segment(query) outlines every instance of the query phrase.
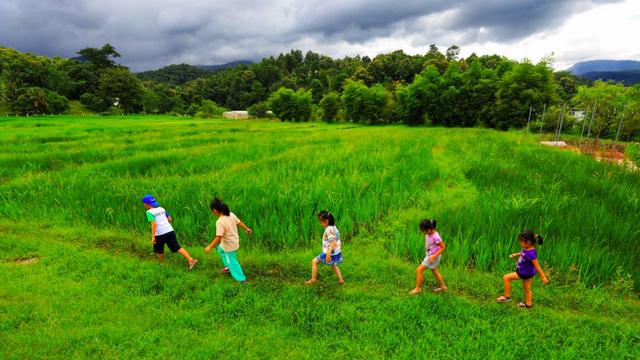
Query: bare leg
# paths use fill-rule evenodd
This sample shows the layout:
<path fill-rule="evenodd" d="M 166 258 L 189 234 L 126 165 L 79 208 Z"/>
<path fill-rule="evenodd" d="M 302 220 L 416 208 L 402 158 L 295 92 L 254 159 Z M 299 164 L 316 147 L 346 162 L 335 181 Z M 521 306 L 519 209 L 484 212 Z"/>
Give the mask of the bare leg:
<path fill-rule="evenodd" d="M 165 255 L 163 254 L 157 254 L 159 259 L 160 263 L 164 263 L 165 259 Z"/>
<path fill-rule="evenodd" d="M 523 284 L 525 296 L 525 304 L 531 306 L 532 304 L 532 290 L 531 292 L 532 279 L 525 279 L 527 280 L 523 280 Z"/>
<path fill-rule="evenodd" d="M 193 263 L 193 259 L 189 254 L 184 248 L 182 248 L 177 252 L 180 254 L 188 260 L 190 264 Z"/>
<path fill-rule="evenodd" d="M 503 276 L 504 288 L 505 288 L 504 297 L 509 298 L 511 297 L 511 281 L 520 279 L 516 272 L 512 272 L 514 273 L 510 273 Z"/>
<path fill-rule="evenodd" d="M 344 284 L 344 280 L 340 271 L 337 265 L 332 267 L 335 273 L 338 278 L 338 284 L 342 285 Z"/>
<path fill-rule="evenodd" d="M 318 261 L 315 257 L 312 261 L 311 266 L 312 264 L 312 274 L 311 279 L 305 282 L 305 284 L 312 284 L 316 282 L 317 280 L 317 267 Z"/>
<path fill-rule="evenodd" d="M 434 276 L 438 282 L 440 287 L 438 291 L 443 291 L 447 290 L 447 288 L 442 277 L 437 268 L 431 270 Z"/>
<path fill-rule="evenodd" d="M 415 295 L 416 294 L 420 293 L 422 289 L 421 289 L 423 281 L 423 272 L 427 267 L 421 264 L 416 269 L 416 285 L 415 287 L 410 293 Z"/>

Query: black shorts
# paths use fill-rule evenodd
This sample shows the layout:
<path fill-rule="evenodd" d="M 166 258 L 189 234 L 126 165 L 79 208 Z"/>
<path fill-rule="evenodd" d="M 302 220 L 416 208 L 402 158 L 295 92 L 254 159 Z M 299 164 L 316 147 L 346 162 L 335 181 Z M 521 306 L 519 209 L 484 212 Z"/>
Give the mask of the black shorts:
<path fill-rule="evenodd" d="M 521 280 L 527 280 L 532 278 L 536 275 L 535 274 L 528 276 L 526 276 L 517 271 L 516 272 L 516 273 Z"/>
<path fill-rule="evenodd" d="M 166 244 L 173 253 L 180 251 L 181 247 L 177 240 L 175 232 L 173 231 L 162 235 L 155 236 L 156 242 L 153 246 L 155 254 L 164 254 L 164 245 Z"/>

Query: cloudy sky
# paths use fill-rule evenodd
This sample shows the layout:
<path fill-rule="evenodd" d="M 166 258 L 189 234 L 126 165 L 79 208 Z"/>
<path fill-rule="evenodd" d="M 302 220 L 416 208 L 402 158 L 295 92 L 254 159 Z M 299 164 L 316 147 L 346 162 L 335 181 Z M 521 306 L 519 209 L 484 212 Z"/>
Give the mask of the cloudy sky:
<path fill-rule="evenodd" d="M 205 64 L 218 64 L 241 59 L 256 60 L 293 49 L 310 50 L 335 57 L 358 54 L 371 56 L 399 49 L 411 54 L 425 53 L 429 44 L 436 43 L 443 51 L 452 44 L 460 45 L 463 55 L 497 53 L 518 60 L 526 58 L 536 61 L 546 55 L 555 54 L 557 69 L 564 69 L 578 61 L 594 59 L 625 59 L 640 60 L 640 2 L 636 0 L 433 0 L 426 1 L 412 0 L 397 1 L 387 0 L 192 0 L 0 0 L 0 45 L 42 55 L 72 57 L 78 49 L 89 46 L 98 47 L 110 42 L 123 56 L 118 61 L 136 71 L 151 69 L 174 63 Z"/>

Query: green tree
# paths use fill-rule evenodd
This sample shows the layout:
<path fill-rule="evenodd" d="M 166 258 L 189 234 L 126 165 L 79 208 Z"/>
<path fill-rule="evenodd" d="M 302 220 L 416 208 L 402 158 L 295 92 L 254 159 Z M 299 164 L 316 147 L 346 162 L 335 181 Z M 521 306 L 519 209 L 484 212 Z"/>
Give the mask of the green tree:
<path fill-rule="evenodd" d="M 556 83 L 554 82 L 552 69 L 544 62 L 534 65 L 528 62 L 524 62 L 514 66 L 510 71 L 506 72 L 499 82 L 498 87 L 496 105 L 497 116 L 493 125 L 498 128 L 502 129 L 506 129 L 510 127 L 525 127 L 527 122 L 529 110 L 531 106 L 535 109 L 541 109 L 544 104 L 551 105 L 557 101 L 557 92 Z"/>
<path fill-rule="evenodd" d="M 446 59 L 449 61 L 457 61 L 460 52 L 460 48 L 456 45 L 451 45 L 446 51 Z"/>
<path fill-rule="evenodd" d="M 416 76 L 412 84 L 399 87 L 396 93 L 396 109 L 399 120 L 408 125 L 417 125 L 424 124 L 428 114 L 436 112 L 438 104 L 438 94 L 440 79 L 438 70 L 434 65 L 430 65 L 420 74 Z"/>
<path fill-rule="evenodd" d="M 340 103 L 340 95 L 335 92 L 330 92 L 323 97 L 319 104 L 322 110 L 322 117 L 324 121 L 329 122 L 333 122 L 337 120 L 341 104 Z"/>
<path fill-rule="evenodd" d="M 12 103 L 12 110 L 17 113 L 24 114 L 35 113 L 40 114 L 63 113 L 69 110 L 69 102 L 67 98 L 49 90 L 37 87 L 30 87 L 22 89 L 21 95 Z"/>
<path fill-rule="evenodd" d="M 582 109 L 591 109 L 595 106 L 596 111 L 593 115 L 593 122 L 591 125 L 591 134 L 595 135 L 596 142 L 602 137 L 614 137 L 623 111 L 628 115 L 625 105 L 628 101 L 631 106 L 630 111 L 633 107 L 633 100 L 637 94 L 634 89 L 626 88 L 620 84 L 613 84 L 600 81 L 596 81 L 592 87 L 583 86 L 579 86 L 576 94 L 572 100 L 573 105 Z"/>
<path fill-rule="evenodd" d="M 263 118 L 267 117 L 268 106 L 266 102 L 262 102 L 254 104 L 247 109 L 248 112 L 251 116 L 259 118 Z"/>
<path fill-rule="evenodd" d="M 120 57 L 120 55 L 113 46 L 107 43 L 101 48 L 92 48 L 90 47 L 79 50 L 77 53 L 83 57 L 87 61 L 93 64 L 97 69 L 112 68 L 118 66 L 112 58 Z"/>
<path fill-rule="evenodd" d="M 438 48 L 435 44 L 430 44 L 429 50 L 425 56 L 424 68 L 427 68 L 429 66 L 434 66 L 441 74 L 445 71 L 448 65 L 448 62 L 446 56 L 440 52 Z"/>
<path fill-rule="evenodd" d="M 212 118 L 221 116 L 225 111 L 228 111 L 228 109 L 222 107 L 210 100 L 203 100 L 196 114 L 196 116 L 204 118 Z"/>
<path fill-rule="evenodd" d="M 296 91 L 286 88 L 281 88 L 271 95 L 268 100 L 268 105 L 277 117 L 284 121 L 309 121 L 312 113 L 312 97 L 311 93 L 302 89 Z"/>
<path fill-rule="evenodd" d="M 381 84 L 377 84 L 371 87 L 367 87 L 364 83 L 349 80 L 345 85 L 344 90 L 341 96 L 342 110 L 346 119 L 361 123 L 368 123 L 372 124 L 381 123 L 388 119 L 391 114 L 390 107 L 390 99 L 386 90 Z"/>
<path fill-rule="evenodd" d="M 121 109 L 126 113 L 133 113 L 141 111 L 144 92 L 141 81 L 126 68 L 118 67 L 103 70 L 99 82 L 98 97 L 107 104 L 115 106 Z"/>

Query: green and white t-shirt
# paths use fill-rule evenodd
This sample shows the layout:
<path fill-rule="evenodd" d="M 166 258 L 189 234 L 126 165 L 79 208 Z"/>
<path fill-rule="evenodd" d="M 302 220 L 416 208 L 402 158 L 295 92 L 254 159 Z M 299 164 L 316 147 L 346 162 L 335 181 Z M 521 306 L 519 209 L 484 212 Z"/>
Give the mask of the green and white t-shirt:
<path fill-rule="evenodd" d="M 168 220 L 169 215 L 165 209 L 161 207 L 155 207 L 157 208 L 152 208 L 146 211 L 147 220 L 150 222 L 156 222 L 156 231 L 155 235 L 158 236 L 174 231 L 173 227 L 171 225 Z"/>

